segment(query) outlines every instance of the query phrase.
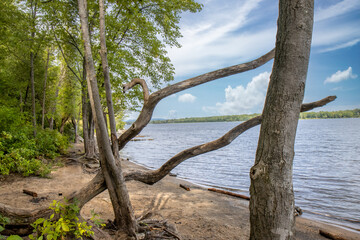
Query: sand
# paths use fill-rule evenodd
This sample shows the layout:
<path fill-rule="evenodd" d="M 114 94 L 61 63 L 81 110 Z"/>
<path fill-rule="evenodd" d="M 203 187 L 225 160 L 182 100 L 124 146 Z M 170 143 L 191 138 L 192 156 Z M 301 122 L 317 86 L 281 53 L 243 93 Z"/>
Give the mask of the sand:
<path fill-rule="evenodd" d="M 154 185 L 148 185 L 134 181 L 126 182 L 129 192 L 135 215 L 140 216 L 150 210 L 153 214 L 152 218 L 159 219 L 165 219 L 170 223 L 174 224 L 183 239 L 199 240 L 204 239 L 211 240 L 249 239 L 249 218 L 248 201 L 219 193 L 211 192 L 206 189 L 174 177 L 168 176 Z M 84 173 L 80 165 L 71 165 L 55 169 L 48 178 L 31 177 L 25 178 L 14 176 L 0 182 L 0 202 L 19 208 L 36 208 L 49 205 L 53 199 L 60 200 L 59 192 L 63 197 L 89 182 L 96 175 Z M 360 239 L 360 232 L 352 231 L 301 217 L 297 217 L 295 239 L 307 240 L 316 239 L 327 239 L 319 234 L 320 228 L 349 240 Z M 103 220 L 113 219 L 111 202 L 107 190 L 85 205 L 81 213 L 84 218 L 90 218 L 93 209 Z M 33 198 L 23 193 L 23 189 L 33 190 L 38 193 L 40 198 L 44 197 L 48 198 L 37 203 L 32 202 Z M 124 168 L 128 169 L 132 168 L 139 169 L 144 168 L 128 161 L 122 161 Z M 178 185 L 185 184 L 191 187 L 189 192 Z"/>

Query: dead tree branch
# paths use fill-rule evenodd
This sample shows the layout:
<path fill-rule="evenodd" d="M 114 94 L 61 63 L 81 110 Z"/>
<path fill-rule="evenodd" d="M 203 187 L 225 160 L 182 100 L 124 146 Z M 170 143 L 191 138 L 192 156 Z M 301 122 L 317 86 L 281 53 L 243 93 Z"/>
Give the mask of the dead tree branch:
<path fill-rule="evenodd" d="M 125 179 L 128 180 L 135 180 L 140 181 L 147 184 L 153 184 L 157 182 L 170 173 L 170 171 L 184 161 L 190 158 L 219 149 L 228 145 L 241 134 L 247 130 L 251 128 L 260 124 L 263 117 L 260 115 L 244 122 L 238 125 L 221 137 L 213 141 L 196 146 L 185 150 L 177 154 L 169 160 L 157 170 L 141 171 L 134 172 L 126 174 Z M 329 96 L 316 102 L 309 103 L 301 105 L 301 111 L 308 111 L 315 108 L 323 106 L 328 103 L 335 100 L 337 96 Z"/>
<path fill-rule="evenodd" d="M 183 81 L 169 86 L 151 94 L 148 98 L 148 101 L 145 101 L 143 107 L 137 120 L 133 123 L 131 127 L 120 136 L 118 140 L 119 142 L 119 149 L 121 149 L 133 138 L 140 133 L 143 128 L 150 122 L 153 112 L 158 102 L 164 98 L 173 94 L 208 82 L 225 77 L 254 69 L 263 65 L 269 61 L 274 58 L 274 54 L 275 50 L 274 49 L 266 54 L 252 61 L 228 67 L 211 72 L 192 78 Z M 130 86 L 135 86 L 136 84 L 130 82 L 123 87 L 127 90 L 131 88 Z M 138 79 L 134 79 L 131 81 L 138 81 Z"/>

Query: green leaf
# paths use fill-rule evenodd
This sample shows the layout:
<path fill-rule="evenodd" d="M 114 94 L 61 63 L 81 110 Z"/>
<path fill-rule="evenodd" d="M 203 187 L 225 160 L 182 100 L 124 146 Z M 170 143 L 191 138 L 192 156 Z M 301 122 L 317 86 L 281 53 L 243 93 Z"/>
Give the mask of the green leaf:
<path fill-rule="evenodd" d="M 0 232 L 4 230 L 4 227 L 0 225 Z"/>
<path fill-rule="evenodd" d="M 20 236 L 16 235 L 12 235 L 8 237 L 7 240 L 23 240 Z"/>
<path fill-rule="evenodd" d="M 50 219 L 53 219 L 54 218 L 54 214 L 53 213 L 50 217 Z"/>
<path fill-rule="evenodd" d="M 46 220 L 44 218 L 40 218 L 38 219 L 33 223 L 37 225 L 38 225 L 44 222 Z"/>
<path fill-rule="evenodd" d="M 69 226 L 65 223 L 63 221 L 62 226 L 63 231 L 67 232 L 70 231 Z"/>
<path fill-rule="evenodd" d="M 37 239 L 39 240 L 43 240 L 43 236 L 41 236 Z"/>

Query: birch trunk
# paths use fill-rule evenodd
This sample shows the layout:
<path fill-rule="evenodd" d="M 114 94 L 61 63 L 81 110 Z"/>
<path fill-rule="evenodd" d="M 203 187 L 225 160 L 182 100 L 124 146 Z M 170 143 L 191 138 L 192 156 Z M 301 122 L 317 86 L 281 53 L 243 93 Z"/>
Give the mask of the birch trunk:
<path fill-rule="evenodd" d="M 255 164 L 250 171 L 251 182 L 250 191 L 251 196 L 250 203 L 250 220 L 251 226 L 250 239 L 273 240 L 294 239 L 294 198 L 292 176 L 295 138 L 300 109 L 303 99 L 308 66 L 311 44 L 313 20 L 313 0 L 306 0 L 292 1 L 280 0 L 278 26 L 274 64 L 269 85 L 264 108 L 259 140 L 256 155 Z"/>

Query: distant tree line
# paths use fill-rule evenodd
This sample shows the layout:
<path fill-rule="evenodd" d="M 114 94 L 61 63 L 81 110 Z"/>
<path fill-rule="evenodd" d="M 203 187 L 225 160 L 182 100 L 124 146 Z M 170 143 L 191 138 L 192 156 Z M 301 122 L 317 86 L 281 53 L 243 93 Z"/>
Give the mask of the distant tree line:
<path fill-rule="evenodd" d="M 300 114 L 300 119 L 319 119 L 338 118 L 359 118 L 360 116 L 360 109 L 355 109 L 353 110 L 345 110 L 326 112 L 328 111 L 312 112 L 304 112 Z"/>
<path fill-rule="evenodd" d="M 183 118 L 177 119 L 158 120 L 154 120 L 150 123 L 156 124 L 169 123 L 184 123 L 207 122 L 229 122 L 246 121 L 261 114 L 256 113 L 254 114 L 230 115 L 222 116 L 200 117 Z M 314 112 L 304 112 L 300 114 L 300 119 L 317 119 L 340 118 L 360 118 L 360 109 L 356 109 L 352 110 L 331 111 L 331 112 L 326 111 Z"/>

